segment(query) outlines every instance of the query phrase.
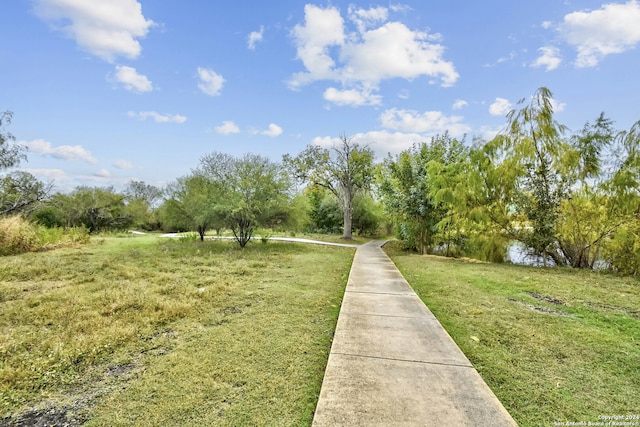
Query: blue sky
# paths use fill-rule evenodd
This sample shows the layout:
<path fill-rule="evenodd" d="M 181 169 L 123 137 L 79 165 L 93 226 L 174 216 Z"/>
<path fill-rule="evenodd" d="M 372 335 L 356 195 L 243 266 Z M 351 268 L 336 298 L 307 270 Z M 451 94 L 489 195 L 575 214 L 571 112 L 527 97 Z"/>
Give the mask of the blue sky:
<path fill-rule="evenodd" d="M 284 153 L 295 155 L 311 143 L 327 145 L 342 132 L 373 148 L 380 159 L 447 130 L 454 136 L 492 138 L 505 124 L 505 114 L 519 99 L 531 96 L 538 87 L 545 86 L 553 91 L 558 120 L 575 131 L 604 111 L 621 130 L 640 120 L 640 3 L 636 0 L 614 2 L 542 0 L 534 2 L 497 1 L 404 1 L 399 3 L 264 1 L 219 2 L 152 0 L 14 0 L 3 3 L 0 19 L 0 111 L 13 110 L 14 121 L 7 129 L 29 150 L 28 161 L 20 166 L 45 181 L 54 180 L 58 191 L 67 191 L 79 185 L 124 187 L 131 178 L 160 186 L 190 172 L 203 155 L 216 150 L 238 155 L 252 151 L 279 161 Z"/>

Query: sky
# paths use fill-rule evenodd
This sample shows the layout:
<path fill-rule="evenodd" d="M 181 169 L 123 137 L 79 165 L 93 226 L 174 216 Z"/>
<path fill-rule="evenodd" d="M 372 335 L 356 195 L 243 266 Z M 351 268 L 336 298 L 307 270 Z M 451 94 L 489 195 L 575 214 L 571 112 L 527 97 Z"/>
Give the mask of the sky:
<path fill-rule="evenodd" d="M 476 136 L 489 140 L 505 127 L 507 112 L 543 86 L 553 91 L 556 119 L 575 133 L 603 111 L 621 131 L 640 119 L 640 1 L 545 0 L 529 1 L 410 0 L 386 3 L 333 0 L 315 2 L 238 0 L 233 2 L 184 0 L 12 0 L 3 2 L 0 14 L 0 111 L 13 111 L 13 123 L 5 127 L 28 152 L 28 160 L 19 166 L 44 181 L 54 181 L 56 191 L 70 191 L 80 185 L 123 188 L 133 179 L 161 187 L 194 169 L 204 155 L 217 151 L 232 154 L 257 153 L 279 162 L 284 154 L 296 155 L 311 143 L 329 147 L 341 134 L 373 149 L 379 161 L 446 131 L 470 143 Z"/>

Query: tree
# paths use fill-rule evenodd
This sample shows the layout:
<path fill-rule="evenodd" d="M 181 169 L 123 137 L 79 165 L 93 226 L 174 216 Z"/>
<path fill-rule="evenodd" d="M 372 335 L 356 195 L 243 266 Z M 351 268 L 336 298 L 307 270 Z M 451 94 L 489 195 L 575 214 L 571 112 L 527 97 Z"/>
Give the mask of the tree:
<path fill-rule="evenodd" d="M 163 192 L 160 188 L 147 184 L 143 181 L 132 180 L 128 184 L 124 192 L 126 206 L 128 214 L 133 218 L 134 226 L 147 230 L 153 230 L 159 228 L 160 224 L 157 218 L 156 212 L 158 204 L 162 197 Z"/>
<path fill-rule="evenodd" d="M 445 220 L 448 214 L 448 209 L 442 202 L 445 198 L 443 191 L 444 182 L 439 180 L 439 175 L 445 173 L 452 175 L 451 165 L 461 164 L 467 153 L 463 143 L 446 134 L 433 137 L 430 143 L 422 143 L 402 152 L 394 158 L 390 156 L 384 161 L 378 175 L 379 191 L 387 211 L 392 218 L 399 238 L 409 247 L 414 248 L 422 254 L 433 248 L 440 228 L 446 229 Z M 440 202 L 435 196 L 439 193 Z M 454 184 L 451 180 L 447 185 Z"/>
<path fill-rule="evenodd" d="M 562 201 L 566 200 L 575 181 L 578 154 L 563 136 L 567 129 L 553 118 L 552 92 L 543 87 L 538 89 L 528 104 L 523 100 L 519 101 L 520 108 L 509 111 L 506 130 L 487 143 L 473 154 L 476 175 L 471 180 L 474 186 L 473 196 L 475 206 L 484 210 L 485 215 L 507 236 L 521 242 L 545 263 L 550 257 L 556 265 L 563 265 L 564 261 L 558 242 L 557 229 Z"/>
<path fill-rule="evenodd" d="M 32 174 L 22 171 L 15 171 L 0 178 L 0 215 L 20 213 L 28 213 L 34 209 L 38 203 L 44 200 L 48 195 L 53 187 L 52 183 L 43 183 L 36 179 Z M 16 139 L 11 133 L 4 131 L 4 126 L 11 123 L 13 115 L 11 111 L 0 112 L 0 170 L 8 169 L 18 166 L 24 160 L 26 160 L 25 148 L 11 143 Z"/>
<path fill-rule="evenodd" d="M 181 179 L 169 188 L 170 197 L 162 207 L 163 220 L 169 225 L 181 225 L 189 229 L 196 229 L 202 240 L 207 229 L 212 226 L 218 230 L 224 226 L 231 229 L 240 247 L 244 248 L 252 238 L 256 228 L 282 226 L 289 218 L 290 191 L 291 185 L 288 176 L 280 165 L 260 155 L 248 154 L 238 158 L 223 153 L 215 152 L 202 157 L 198 166 L 190 176 Z"/>
<path fill-rule="evenodd" d="M 0 178 L 0 215 L 4 215 L 20 213 L 27 214 L 36 209 L 39 203 L 44 201 L 48 196 L 54 184 L 50 183 L 46 184 L 38 180 L 30 173 L 22 171 L 15 171 Z"/>
<path fill-rule="evenodd" d="M 308 213 L 308 222 L 307 229 L 312 232 L 327 233 L 338 233 L 343 223 L 343 217 L 341 208 L 336 197 L 330 192 L 322 187 L 314 186 L 310 186 L 306 188 L 305 194 L 310 206 Z M 375 235 L 381 222 L 382 214 L 381 206 L 376 202 L 370 194 L 362 192 L 354 196 L 353 205 L 353 218 L 352 222 L 353 230 L 360 235 Z"/>
<path fill-rule="evenodd" d="M 289 220 L 289 211 L 291 183 L 287 174 L 280 164 L 271 161 L 266 157 L 254 154 L 247 154 L 240 158 L 233 158 L 215 153 L 202 159 L 201 168 L 224 187 L 225 195 L 224 211 L 227 226 L 231 229 L 240 247 L 244 248 L 251 239 L 256 228 L 261 227 L 268 228 L 281 226 Z"/>
<path fill-rule="evenodd" d="M 4 131 L 4 126 L 10 124 L 13 116 L 12 111 L 6 111 L 1 113 L 0 114 L 0 170 L 2 170 L 18 166 L 22 160 L 26 160 L 25 149 L 24 147 L 10 143 L 16 139 L 11 133 Z"/>
<path fill-rule="evenodd" d="M 132 218 L 127 215 L 123 195 L 116 193 L 113 187 L 100 188 L 96 187 L 79 186 L 69 194 L 58 193 L 52 197 L 51 203 L 59 213 L 65 226 L 71 227 L 84 226 L 92 233 L 102 231 L 123 230 L 130 226 Z"/>
<path fill-rule="evenodd" d="M 316 145 L 310 145 L 295 158 L 285 155 L 282 160 L 291 170 L 293 175 L 297 180 L 325 188 L 337 197 L 343 214 L 343 239 L 352 240 L 353 203 L 355 195 L 359 192 L 368 190 L 373 177 L 373 154 L 372 150 L 353 141 L 353 137 L 349 137 L 343 134 L 339 137 L 340 141 L 328 150 Z"/>
<path fill-rule="evenodd" d="M 204 240 L 205 232 L 211 227 L 218 229 L 222 228 L 222 223 L 224 219 L 224 213 L 221 204 L 225 197 L 219 184 L 200 173 L 193 174 L 179 179 L 167 188 L 168 197 L 161 209 L 160 216 L 165 227 L 173 228 L 179 231 L 186 230 L 197 231 L 201 240 Z"/>

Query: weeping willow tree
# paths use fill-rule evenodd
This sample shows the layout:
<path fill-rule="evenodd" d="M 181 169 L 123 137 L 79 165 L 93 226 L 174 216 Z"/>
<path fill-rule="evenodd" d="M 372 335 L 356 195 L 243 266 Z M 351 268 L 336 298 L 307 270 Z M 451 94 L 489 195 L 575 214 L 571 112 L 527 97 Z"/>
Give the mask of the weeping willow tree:
<path fill-rule="evenodd" d="M 520 101 L 519 106 L 507 115 L 507 125 L 504 131 L 487 143 L 476 147 L 471 153 L 472 172 L 469 176 L 469 203 L 478 220 L 483 221 L 494 235 L 520 242 L 532 255 L 555 265 L 582 268 L 595 268 L 599 262 L 621 271 L 633 270 L 629 265 L 640 263 L 640 256 L 630 256 L 640 249 L 638 218 L 640 203 L 640 121 L 628 131 L 616 132 L 611 121 L 602 114 L 592 123 L 588 122 L 579 133 L 566 137 L 567 128 L 554 119 L 552 92 L 541 87 L 528 102 Z"/>
<path fill-rule="evenodd" d="M 573 148 L 564 137 L 567 128 L 555 121 L 551 92 L 546 88 L 539 88 L 527 104 L 524 99 L 518 103 L 519 108 L 508 112 L 506 129 L 473 153 L 474 173 L 471 180 L 473 203 L 483 218 L 493 223 L 496 230 L 504 236 L 520 242 L 531 251 L 531 255 L 540 256 L 545 264 L 549 258 L 557 265 L 565 264 L 556 233 L 563 201 L 569 197 L 569 190 L 575 180 L 573 164 L 576 158 Z"/>

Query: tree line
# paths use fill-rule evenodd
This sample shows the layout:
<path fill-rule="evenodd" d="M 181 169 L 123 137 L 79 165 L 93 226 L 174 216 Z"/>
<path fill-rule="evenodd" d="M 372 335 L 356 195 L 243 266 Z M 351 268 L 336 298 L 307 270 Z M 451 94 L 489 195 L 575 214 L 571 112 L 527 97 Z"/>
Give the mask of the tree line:
<path fill-rule="evenodd" d="M 0 215 L 21 214 L 49 227 L 84 226 L 92 232 L 135 227 L 144 230 L 195 231 L 203 240 L 207 231 L 230 230 L 242 248 L 254 237 L 256 230 L 339 232 L 349 240 L 353 232 L 372 235 L 393 233 L 407 248 L 423 253 L 436 253 L 448 256 L 468 256 L 491 261 L 505 261 L 508 246 L 516 242 L 546 265 L 569 266 L 577 268 L 607 268 L 626 274 L 637 274 L 640 267 L 640 153 L 640 121 L 624 132 L 615 129 L 612 121 L 603 114 L 574 134 L 555 120 L 551 92 L 542 87 L 529 100 L 523 100 L 508 114 L 504 130 L 490 141 L 452 138 L 447 132 L 376 163 L 371 148 L 344 134 L 330 149 L 311 144 L 296 156 L 285 154 L 279 163 L 253 153 L 238 157 L 216 152 L 203 156 L 192 172 L 161 189 L 140 181 L 132 181 L 122 193 L 110 188 L 79 187 L 70 193 L 52 193 L 52 184 L 40 182 L 27 172 L 10 172 L 0 180 Z M 27 157 L 3 126 L 11 121 L 11 113 L 5 112 L 0 118 L 0 170 L 13 168 Z"/>

